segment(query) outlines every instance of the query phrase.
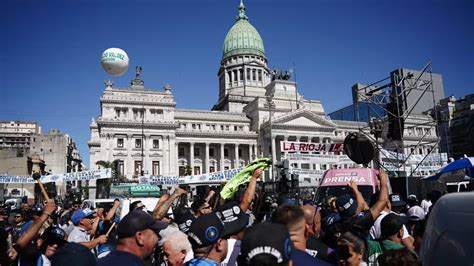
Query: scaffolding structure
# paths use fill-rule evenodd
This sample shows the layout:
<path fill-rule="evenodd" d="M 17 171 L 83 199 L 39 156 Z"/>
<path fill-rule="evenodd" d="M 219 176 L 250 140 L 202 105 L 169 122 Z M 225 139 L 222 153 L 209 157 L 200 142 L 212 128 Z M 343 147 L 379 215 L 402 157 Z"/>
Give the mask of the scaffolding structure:
<path fill-rule="evenodd" d="M 377 151 L 374 161 L 374 166 L 380 166 L 389 171 L 394 171 L 394 166 L 399 174 L 403 172 L 407 179 L 413 176 L 420 167 L 427 164 L 427 158 L 433 160 L 434 151 L 438 149 L 440 138 L 435 131 L 433 137 L 431 130 L 423 131 L 423 127 L 434 128 L 437 132 L 437 125 L 435 91 L 433 84 L 432 65 L 430 60 L 419 73 L 406 72 L 401 69 L 392 72 L 388 77 L 363 87 L 353 87 L 354 112 L 357 121 L 361 122 L 361 112 L 366 112 L 369 120 L 367 126 L 359 129 L 360 133 L 372 140 Z M 413 165 L 413 161 L 409 161 L 420 147 L 424 147 L 428 151 L 418 163 L 407 173 L 407 164 Z M 381 157 L 387 158 L 393 162 L 392 167 L 388 168 L 386 163 L 381 161 Z M 439 153 L 439 166 L 446 159 Z M 425 107 L 423 115 L 419 111 L 421 102 Z M 408 134 L 412 132 L 419 133 L 420 126 L 422 134 Z M 424 122 L 416 119 L 422 117 Z M 426 107 L 429 100 L 429 108 Z M 429 109 L 431 115 L 427 115 Z"/>

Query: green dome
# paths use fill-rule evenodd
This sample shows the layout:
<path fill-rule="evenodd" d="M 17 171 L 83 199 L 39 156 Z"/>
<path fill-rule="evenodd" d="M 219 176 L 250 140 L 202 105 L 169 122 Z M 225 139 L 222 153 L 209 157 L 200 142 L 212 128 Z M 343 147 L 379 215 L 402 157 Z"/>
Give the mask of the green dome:
<path fill-rule="evenodd" d="M 239 14 L 234 25 L 232 27 L 227 34 L 224 41 L 223 52 L 223 59 L 237 54 L 250 54 L 265 57 L 265 53 L 264 48 L 263 41 L 260 35 L 254 27 L 249 23 L 248 18 L 245 14 L 245 7 L 241 1 L 239 8 Z"/>

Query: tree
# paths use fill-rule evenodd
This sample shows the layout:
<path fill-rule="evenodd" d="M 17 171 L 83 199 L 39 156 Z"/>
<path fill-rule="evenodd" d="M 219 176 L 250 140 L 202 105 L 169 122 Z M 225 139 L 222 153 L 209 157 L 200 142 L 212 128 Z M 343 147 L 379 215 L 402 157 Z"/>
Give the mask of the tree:
<path fill-rule="evenodd" d="M 111 174 L 111 178 L 103 179 L 97 179 L 96 186 L 96 198 L 100 199 L 103 198 L 109 198 L 110 190 L 111 185 L 113 181 L 118 181 L 119 177 L 118 162 L 121 160 L 115 160 L 111 162 L 109 161 L 105 161 L 101 160 L 96 162 L 96 165 L 98 165 L 104 168 L 110 168 L 112 173 Z"/>

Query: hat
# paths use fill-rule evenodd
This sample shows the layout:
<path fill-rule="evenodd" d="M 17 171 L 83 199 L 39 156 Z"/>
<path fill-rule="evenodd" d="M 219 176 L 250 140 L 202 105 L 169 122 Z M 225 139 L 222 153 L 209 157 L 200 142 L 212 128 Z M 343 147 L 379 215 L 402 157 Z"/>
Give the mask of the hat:
<path fill-rule="evenodd" d="M 86 209 L 80 209 L 75 211 L 71 217 L 71 221 L 76 225 L 83 219 L 88 218 L 92 218 L 95 213 L 95 212 L 88 208 L 84 208 Z"/>
<path fill-rule="evenodd" d="M 339 213 L 342 218 L 347 218 L 353 216 L 354 214 L 357 209 L 357 203 L 349 194 L 345 194 L 341 196 L 339 196 L 336 200 L 336 206 Z"/>
<path fill-rule="evenodd" d="M 164 229 L 169 225 L 167 223 L 155 220 L 152 216 L 140 210 L 134 210 L 129 213 L 122 219 L 118 225 L 117 230 L 117 235 L 119 239 L 121 239 L 133 236 L 138 232 L 147 229 L 152 229 L 159 238 L 159 232 Z"/>
<path fill-rule="evenodd" d="M 395 234 L 402 228 L 403 224 L 402 218 L 396 214 L 392 213 L 388 213 L 382 220 L 380 225 L 381 227 L 381 235 L 382 239 L 386 239 L 386 238 Z"/>
<path fill-rule="evenodd" d="M 409 221 L 417 222 L 425 219 L 425 213 L 422 207 L 418 206 L 413 206 L 408 210 L 407 214 Z"/>
<path fill-rule="evenodd" d="M 206 247 L 216 243 L 218 239 L 223 237 L 225 228 L 223 223 L 219 217 L 214 213 L 209 213 L 211 214 L 202 215 L 197 218 L 191 225 L 188 232 L 188 238 L 193 248 L 197 248 Z"/>
<path fill-rule="evenodd" d="M 183 232 L 183 233 L 187 233 L 188 232 L 191 225 L 196 219 L 196 217 L 191 213 L 191 209 L 187 207 L 179 207 L 174 210 L 173 214 L 174 216 L 174 220 L 178 226 L 179 230 Z"/>
<path fill-rule="evenodd" d="M 289 235 L 287 227 L 281 224 L 267 222 L 263 222 L 248 228 L 245 233 L 241 243 L 241 252 L 239 256 L 238 263 L 240 265 L 248 265 L 257 255 L 266 254 L 274 258 L 274 264 L 278 264 L 288 262 L 294 247 Z"/>
<path fill-rule="evenodd" d="M 392 206 L 397 207 L 405 206 L 406 204 L 406 202 L 401 198 L 400 194 L 394 194 L 396 193 L 389 195 L 390 202 Z"/>
<path fill-rule="evenodd" d="M 51 226 L 44 230 L 40 237 L 41 239 L 45 240 L 46 243 L 51 244 L 57 244 L 59 248 L 60 247 L 67 243 L 66 238 L 66 234 L 64 230 L 58 227 L 54 226 Z"/>
<path fill-rule="evenodd" d="M 229 201 L 223 205 L 219 206 L 216 213 L 219 218 L 223 221 L 225 229 L 224 235 L 231 235 L 237 233 L 246 227 L 249 221 L 249 216 L 240 209 L 240 207 L 236 201 Z"/>
<path fill-rule="evenodd" d="M 93 266 L 97 264 L 97 261 L 93 253 L 87 248 L 79 243 L 69 242 L 59 249 L 51 258 L 51 265 L 57 265 L 80 266 Z"/>

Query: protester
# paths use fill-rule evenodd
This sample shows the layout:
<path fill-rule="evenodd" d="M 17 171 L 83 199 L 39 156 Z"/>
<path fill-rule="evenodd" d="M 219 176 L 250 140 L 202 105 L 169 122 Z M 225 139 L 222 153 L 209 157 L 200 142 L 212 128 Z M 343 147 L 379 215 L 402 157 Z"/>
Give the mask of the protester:
<path fill-rule="evenodd" d="M 171 233 L 166 234 L 166 236 L 161 240 L 162 244 L 162 248 L 163 256 L 166 265 L 171 266 L 181 266 L 186 262 L 192 259 L 193 255 L 191 244 L 188 239 L 187 235 L 177 229 L 173 229 Z M 164 230 L 167 230 L 171 227 L 169 227 Z"/>
<path fill-rule="evenodd" d="M 130 266 L 140 266 L 144 265 L 144 260 L 150 257 L 154 250 L 160 238 L 159 232 L 169 226 L 166 223 L 154 220 L 153 217 L 145 212 L 138 210 L 134 210 L 127 214 L 120 222 L 117 229 L 118 243 L 117 247 L 106 256 L 100 259 L 98 263 L 99 266 L 125 265 Z"/>
<path fill-rule="evenodd" d="M 154 210 L 153 211 L 153 218 L 157 220 L 161 220 L 166 217 L 167 214 L 169 209 L 175 200 L 181 196 L 182 195 L 186 194 L 187 191 L 179 187 L 174 190 L 173 194 L 169 196 L 167 195 L 162 195 L 156 205 Z"/>
<path fill-rule="evenodd" d="M 381 237 L 381 222 L 382 220 L 387 214 L 392 213 L 397 214 L 391 210 L 392 207 L 391 202 L 387 202 L 387 203 L 382 211 L 381 211 L 379 216 L 375 221 L 372 227 L 370 228 L 369 233 L 370 239 L 375 240 L 380 239 Z M 402 242 L 406 247 L 414 249 L 413 248 L 413 244 L 414 240 L 410 233 L 405 225 L 403 225 L 403 229 L 404 233 L 403 232 Z M 371 202 L 377 201 L 376 200 L 376 199 L 380 194 L 381 193 L 376 193 L 372 195 Z M 396 203 L 396 205 L 399 200 L 399 197 L 392 197 L 392 201 Z M 403 203 L 400 205 L 404 205 Z"/>
<path fill-rule="evenodd" d="M 196 219 L 196 218 L 191 211 L 191 208 L 185 207 L 186 206 L 182 206 L 176 208 L 173 213 L 174 217 L 174 221 L 177 225 L 180 231 L 184 233 L 188 232 L 191 225 Z"/>
<path fill-rule="evenodd" d="M 119 199 L 115 199 L 112 207 L 108 210 L 104 210 L 104 212 L 101 219 L 99 220 L 97 229 L 98 235 L 104 235 L 111 230 L 109 236 L 113 237 L 108 237 L 106 243 L 97 245 L 97 258 L 101 258 L 105 256 L 110 253 L 110 251 L 114 249 L 117 243 L 116 244 L 115 230 L 114 230 L 116 226 L 120 221 L 118 216 L 116 216 L 116 213 L 121 204 Z M 114 228 L 111 229 L 112 225 Z"/>
<path fill-rule="evenodd" d="M 398 214 L 398 215 L 405 216 L 405 210 L 407 203 L 402 199 L 400 194 L 394 193 L 389 196 L 389 198 L 391 207 L 391 211 Z"/>
<path fill-rule="evenodd" d="M 308 233 L 308 238 L 306 244 L 306 252 L 312 256 L 318 258 L 327 262 L 334 262 L 335 257 L 334 250 L 330 248 L 319 239 L 320 234 L 321 230 L 321 216 L 318 208 L 312 205 L 308 204 L 300 207 L 302 208 L 305 217 L 306 229 Z"/>
<path fill-rule="evenodd" d="M 75 226 L 71 233 L 69 234 L 68 238 L 68 242 L 72 242 L 79 243 L 90 249 L 94 249 L 97 245 L 107 243 L 107 235 L 101 235 L 91 241 L 91 232 L 93 229 L 95 221 L 99 222 L 94 219 L 94 212 L 87 208 L 85 209 L 80 209 L 74 212 L 72 216 L 71 215 L 71 220 Z"/>
<path fill-rule="evenodd" d="M 242 239 L 241 252 L 238 258 L 238 266 L 284 266 L 291 265 L 291 258 L 294 251 L 294 247 L 287 229 L 284 225 L 266 222 L 251 226 L 245 231 L 243 239 Z"/>
<path fill-rule="evenodd" d="M 428 214 L 429 211 L 432 204 L 431 199 L 431 192 L 430 192 L 428 193 L 427 193 L 425 198 L 421 201 L 420 207 L 422 207 L 425 213 L 425 215 Z"/>
<path fill-rule="evenodd" d="M 43 225 L 54 212 L 56 208 L 54 201 L 49 201 L 44 207 L 42 213 L 38 216 L 18 239 L 15 244 L 14 248 L 19 258 L 19 265 L 40 265 L 49 264 L 49 257 L 55 254 L 56 249 L 64 244 L 66 235 L 62 229 L 55 227 L 46 229 L 38 240 L 38 236 L 39 232 Z"/>
<path fill-rule="evenodd" d="M 200 215 L 192 224 L 188 233 L 188 238 L 192 246 L 194 254 L 194 258 L 190 261 L 185 264 L 191 266 L 199 265 L 213 265 L 218 266 L 226 258 L 228 249 L 227 237 L 228 235 L 220 218 L 214 213 Z"/>
<path fill-rule="evenodd" d="M 230 236 L 227 241 L 228 245 L 228 250 L 226 258 L 221 262 L 221 265 L 225 265 L 232 266 L 236 265 L 237 258 L 240 252 L 241 240 L 243 238 L 244 230 L 249 222 L 249 216 L 241 210 L 237 202 L 231 201 L 219 206 L 216 214 L 220 217 L 224 224 L 226 231 Z"/>
<path fill-rule="evenodd" d="M 411 235 L 413 235 L 413 230 L 416 224 L 424 220 L 425 218 L 425 213 L 422 207 L 414 205 L 416 206 L 411 207 L 407 212 L 408 224 L 408 230 Z"/>
<path fill-rule="evenodd" d="M 89 249 L 82 245 L 74 242 L 69 242 L 57 251 L 51 258 L 51 266 L 95 266 L 97 263 L 95 256 L 91 253 Z"/>
<path fill-rule="evenodd" d="M 305 219 L 303 212 L 299 206 L 281 206 L 273 213 L 271 221 L 274 223 L 278 223 L 286 226 L 289 232 L 291 241 L 293 242 L 295 249 L 293 252 L 291 257 L 293 265 L 297 266 L 300 265 L 329 265 L 329 264 L 317 258 L 313 257 L 306 252 L 307 233 Z"/>
<path fill-rule="evenodd" d="M 415 206 L 419 206 L 419 202 L 417 196 L 413 194 L 410 194 L 407 199 L 408 208 L 414 207 Z"/>
<path fill-rule="evenodd" d="M 421 264 L 419 260 L 415 254 L 413 252 L 406 248 L 400 248 L 402 249 L 398 249 L 388 250 L 381 254 L 377 259 L 378 265 L 381 266 L 421 266 Z"/>
<path fill-rule="evenodd" d="M 198 197 L 200 198 L 195 199 L 191 206 L 192 211 L 195 217 L 197 218 L 201 216 L 202 215 L 204 215 L 212 213 L 212 207 L 205 199 Z"/>
<path fill-rule="evenodd" d="M 403 224 L 402 218 L 398 215 L 393 213 L 389 213 L 382 219 L 381 224 L 381 239 L 376 241 L 368 240 L 368 264 L 375 264 L 378 256 L 387 250 L 397 249 L 401 249 L 405 247 L 402 243 L 402 238 L 404 233 Z"/>
<path fill-rule="evenodd" d="M 364 240 L 354 234 L 350 232 L 346 232 L 338 239 L 337 246 L 337 250 L 338 264 L 345 266 L 352 266 L 367 265 L 366 260 L 366 250 Z"/>

